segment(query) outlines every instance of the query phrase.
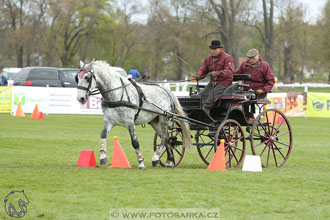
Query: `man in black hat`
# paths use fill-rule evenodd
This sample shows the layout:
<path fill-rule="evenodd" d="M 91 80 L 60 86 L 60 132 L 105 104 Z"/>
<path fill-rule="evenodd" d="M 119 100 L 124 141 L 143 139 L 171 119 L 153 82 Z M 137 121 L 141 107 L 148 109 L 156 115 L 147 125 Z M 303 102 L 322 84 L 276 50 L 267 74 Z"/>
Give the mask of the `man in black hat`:
<path fill-rule="evenodd" d="M 221 43 L 219 40 L 212 40 L 209 47 L 211 50 L 211 54 L 205 59 L 198 72 L 198 76 L 196 76 L 196 79 L 202 78 L 209 74 L 210 74 L 210 79 L 209 83 L 204 90 L 199 93 L 202 99 L 203 109 L 208 113 L 210 113 L 210 109 L 213 108 L 215 103 L 220 97 L 226 88 L 232 84 L 233 78 L 234 64 L 234 60 L 231 55 L 228 54 L 223 51 Z"/>

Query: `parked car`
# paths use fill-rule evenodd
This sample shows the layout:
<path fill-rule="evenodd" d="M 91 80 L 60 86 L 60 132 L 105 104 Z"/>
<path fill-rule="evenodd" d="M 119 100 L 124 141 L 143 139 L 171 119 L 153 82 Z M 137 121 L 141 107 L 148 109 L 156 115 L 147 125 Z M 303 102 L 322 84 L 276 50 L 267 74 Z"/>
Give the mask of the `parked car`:
<path fill-rule="evenodd" d="M 14 81 L 14 79 L 16 75 L 21 69 L 22 68 L 3 68 L 2 72 L 3 72 L 2 74 L 6 77 L 8 82 L 8 86 L 12 86 Z"/>
<path fill-rule="evenodd" d="M 69 68 L 59 68 L 59 74 L 61 82 L 63 87 L 77 87 L 77 84 L 75 80 L 75 77 L 79 71 L 79 69 Z"/>
<path fill-rule="evenodd" d="M 14 86 L 36 86 L 43 87 L 47 86 L 52 87 L 78 87 L 74 79 L 75 76 L 80 69 L 66 68 L 44 67 L 26 67 L 16 74 L 14 81 Z"/>
<path fill-rule="evenodd" d="M 122 68 L 120 67 L 112 67 L 113 69 L 122 75 L 122 76 L 127 78 L 128 76 L 127 72 Z"/>

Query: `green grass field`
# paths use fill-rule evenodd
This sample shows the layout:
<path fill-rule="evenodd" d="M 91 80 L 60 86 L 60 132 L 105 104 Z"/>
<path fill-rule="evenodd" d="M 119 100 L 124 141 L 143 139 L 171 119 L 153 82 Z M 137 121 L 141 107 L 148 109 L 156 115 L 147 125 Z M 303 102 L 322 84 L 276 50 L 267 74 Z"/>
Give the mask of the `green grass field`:
<path fill-rule="evenodd" d="M 143 171 L 138 170 L 135 153 L 130 143 L 128 132 L 124 128 L 116 127 L 108 135 L 108 155 L 110 160 L 107 166 L 92 168 L 76 167 L 80 151 L 84 149 L 94 150 L 98 162 L 99 137 L 103 126 L 103 116 L 71 115 L 53 115 L 45 116 L 46 120 L 31 120 L 29 114 L 24 118 L 16 118 L 6 114 L 0 114 L 0 215 L 1 219 L 14 219 L 5 214 L 4 199 L 11 190 L 24 190 L 29 199 L 28 212 L 22 219 L 109 219 L 110 208 L 221 208 L 221 219 L 330 219 L 330 187 L 330 119 L 318 118 L 290 118 L 294 140 L 293 150 L 287 163 L 280 169 L 263 169 L 262 173 L 242 172 L 240 168 L 223 171 L 208 171 L 206 166 L 199 157 L 196 149 L 186 150 L 185 156 L 179 167 L 173 169 L 155 168 L 151 167 L 153 132 L 150 126 L 138 127 L 138 135 L 147 170 Z M 119 137 L 119 141 L 132 165 L 132 169 L 107 169 L 111 162 L 113 139 L 115 135 Z M 251 154 L 249 143 L 247 154 Z"/>

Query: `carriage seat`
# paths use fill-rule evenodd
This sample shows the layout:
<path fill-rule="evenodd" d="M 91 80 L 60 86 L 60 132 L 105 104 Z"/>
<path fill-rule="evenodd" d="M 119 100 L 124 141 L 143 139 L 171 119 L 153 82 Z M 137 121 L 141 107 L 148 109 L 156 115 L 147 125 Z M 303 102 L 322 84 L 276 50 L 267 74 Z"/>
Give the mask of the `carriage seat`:
<path fill-rule="evenodd" d="M 234 81 L 238 81 L 247 80 L 251 79 L 251 75 L 249 74 L 234 74 L 233 76 L 233 80 L 234 82 L 228 87 L 224 91 L 222 96 L 229 96 L 233 95 L 233 94 L 241 91 L 240 88 L 247 88 L 251 87 L 247 84 L 244 84 L 236 82 Z"/>

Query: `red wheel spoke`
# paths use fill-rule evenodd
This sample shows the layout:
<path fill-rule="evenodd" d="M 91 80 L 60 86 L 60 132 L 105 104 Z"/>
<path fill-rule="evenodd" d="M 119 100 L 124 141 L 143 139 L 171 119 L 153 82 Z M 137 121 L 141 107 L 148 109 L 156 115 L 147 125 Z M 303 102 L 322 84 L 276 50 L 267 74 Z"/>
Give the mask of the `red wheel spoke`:
<path fill-rule="evenodd" d="M 213 145 L 208 152 L 205 157 L 206 160 L 212 150 L 213 149 Z"/>
<path fill-rule="evenodd" d="M 175 160 L 175 156 L 172 150 L 173 160 L 173 164 L 176 164 Z"/>
<path fill-rule="evenodd" d="M 254 149 L 255 148 L 258 146 L 263 145 L 267 142 L 269 141 L 267 140 L 264 141 L 259 143 L 260 144 L 254 145 Z"/>
<path fill-rule="evenodd" d="M 277 138 L 283 136 L 287 134 L 288 134 L 292 133 L 289 131 L 287 132 L 279 134 L 281 135 L 273 136 Z"/>
<path fill-rule="evenodd" d="M 222 133 L 224 134 L 225 142 L 229 142 L 228 138 L 224 130 L 224 128 L 222 128 Z"/>
<path fill-rule="evenodd" d="M 269 143 L 268 145 L 268 149 L 267 160 L 266 167 L 268 167 L 269 163 L 270 149 Z"/>
<path fill-rule="evenodd" d="M 268 132 L 265 126 L 259 122 L 260 124 L 260 126 L 269 137 L 269 131 Z M 267 121 L 267 124 L 268 130 L 270 130 L 269 124 Z M 258 131 L 259 133 L 261 132 L 259 131 Z M 267 118 L 267 120 L 268 120 L 268 119 Z"/>
<path fill-rule="evenodd" d="M 282 153 L 275 143 L 274 144 L 275 146 L 277 151 L 280 153 L 283 158 L 284 159 L 285 159 L 284 155 Z"/>
<path fill-rule="evenodd" d="M 266 112 L 266 118 L 268 130 L 269 131 L 270 131 L 270 125 L 269 127 L 270 122 L 268 118 L 268 112 Z M 263 130 L 267 133 L 265 129 Z M 262 127 L 263 129 L 263 125 L 261 125 Z M 268 131 L 268 133 L 269 136 L 269 132 Z"/>
<path fill-rule="evenodd" d="M 269 141 L 264 148 L 259 156 L 261 157 L 267 147 L 268 147 L 269 143 Z"/>
<path fill-rule="evenodd" d="M 241 136 L 240 137 L 235 139 L 233 142 L 234 143 L 238 143 L 238 141 L 240 141 L 245 137 Z"/>
<path fill-rule="evenodd" d="M 179 152 L 176 148 L 175 150 L 179 155 L 181 158 L 183 156 L 180 151 Z"/>
<path fill-rule="evenodd" d="M 278 126 L 275 132 L 277 132 L 279 129 L 284 123 L 285 122 L 284 117 L 283 119 L 279 125 Z M 283 117 L 282 115 L 281 117 Z"/>
<path fill-rule="evenodd" d="M 274 158 L 276 167 L 277 167 L 277 163 L 276 156 L 273 145 L 271 143 L 271 146 Z"/>
<path fill-rule="evenodd" d="M 271 130 L 270 135 L 272 135 L 274 130 L 275 125 L 275 121 L 277 112 L 276 111 L 273 117 L 273 121 L 272 126 L 273 124 L 272 128 L 272 132 Z"/>
<path fill-rule="evenodd" d="M 165 154 L 166 150 L 165 150 L 160 154 L 160 158 Z"/>
<path fill-rule="evenodd" d="M 231 149 L 230 147 L 230 149 L 232 152 L 232 154 L 238 164 L 238 160 L 235 154 Z"/>
<path fill-rule="evenodd" d="M 229 162 L 229 166 L 231 169 L 231 161 L 230 150 L 230 146 L 228 151 L 229 157 L 228 158 Z"/>
<path fill-rule="evenodd" d="M 273 141 L 279 144 L 281 144 L 285 146 L 290 147 L 290 145 L 279 141 Z"/>

